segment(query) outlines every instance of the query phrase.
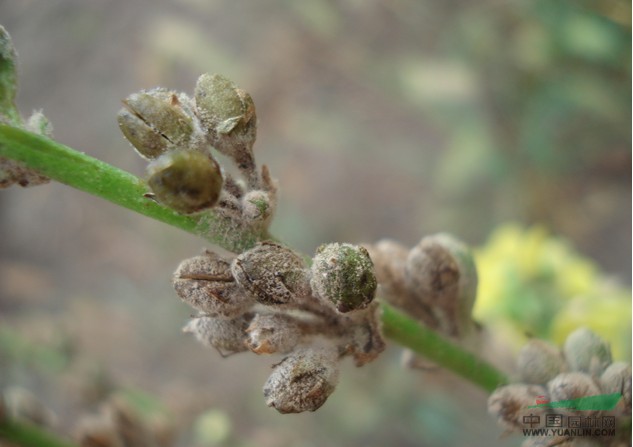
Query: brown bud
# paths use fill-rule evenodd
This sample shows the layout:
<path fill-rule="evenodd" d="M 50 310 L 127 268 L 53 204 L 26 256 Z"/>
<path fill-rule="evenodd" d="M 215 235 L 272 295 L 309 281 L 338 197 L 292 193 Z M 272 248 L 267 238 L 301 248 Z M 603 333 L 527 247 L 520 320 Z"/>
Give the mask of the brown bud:
<path fill-rule="evenodd" d="M 289 315 L 283 314 L 258 314 L 251 322 L 246 331 L 248 335 L 247 345 L 250 350 L 258 354 L 267 354 L 278 353 L 285 354 L 293 350 L 301 340 L 302 334 L 300 322 L 295 318 Z"/>
<path fill-rule="evenodd" d="M 471 316 L 477 289 L 477 273 L 473 258 L 469 250 L 464 244 L 447 234 L 437 234 L 422 239 L 410 252 L 407 258 L 405 270 L 405 283 L 413 301 L 404 309 L 414 310 L 413 315 L 445 334 L 460 337 L 469 331 L 472 326 Z"/>
<path fill-rule="evenodd" d="M 614 362 L 605 370 L 600 379 L 601 388 L 606 394 L 617 393 L 621 393 L 623 397 L 623 406 L 626 414 L 631 414 L 632 394 L 632 378 L 630 365 L 623 362 Z"/>
<path fill-rule="evenodd" d="M 489 414 L 496 418 L 498 423 L 511 430 L 525 428 L 524 417 L 535 416 L 541 417 L 547 410 L 543 408 L 527 408 L 536 405 L 536 399 L 545 397 L 547 393 L 546 389 L 542 386 L 521 384 L 513 384 L 499 388 L 492 393 L 488 400 L 488 410 Z"/>
<path fill-rule="evenodd" d="M 200 316 L 192 318 L 183 328 L 183 332 L 193 334 L 199 342 L 217 349 L 223 355 L 234 353 L 242 352 L 247 350 L 246 339 L 247 339 L 246 330 L 253 316 L 250 314 L 245 314 L 232 319 L 216 318 L 205 316 Z"/>
<path fill-rule="evenodd" d="M 231 271 L 238 284 L 252 295 L 260 304 L 273 305 L 289 303 L 309 293 L 309 284 L 304 262 L 301 257 L 289 249 L 273 242 L 262 242 L 251 249 L 241 254 L 232 262 Z"/>
<path fill-rule="evenodd" d="M 207 314 L 231 317 L 243 314 L 252 307 L 254 301 L 248 294 L 244 293 L 234 280 L 230 268 L 230 262 L 214 253 L 208 251 L 201 255 L 182 261 L 175 273 L 173 279 L 173 285 L 177 293 L 182 300 L 194 308 Z"/>
<path fill-rule="evenodd" d="M 548 391 L 552 402 L 576 399 L 589 396 L 594 396 L 602 393 L 594 381 L 588 374 L 577 372 L 570 372 L 568 373 L 562 373 L 557 376 L 548 383 Z M 573 410 L 560 411 L 568 414 L 576 412 Z"/>
<path fill-rule="evenodd" d="M 518 368 L 522 382 L 530 384 L 539 384 L 544 385 L 560 373 L 565 371 L 566 367 L 565 361 L 559 349 L 549 343 L 539 340 L 530 340 L 521 350 L 517 359 Z"/>
<path fill-rule="evenodd" d="M 321 407 L 334 390 L 337 383 L 339 370 L 337 349 L 333 347 L 325 347 L 321 348 L 311 347 L 295 351 L 276 365 L 274 370 L 264 386 L 264 394 L 267 405 L 273 407 L 281 413 L 300 413 L 306 411 L 314 411 Z"/>
<path fill-rule="evenodd" d="M 405 279 L 404 281 L 406 259 L 409 253 L 409 249 L 403 245 L 393 240 L 383 239 L 374 244 L 364 245 L 368 251 L 374 266 L 378 283 L 381 290 L 380 295 L 398 307 L 405 293 L 404 289 Z"/>

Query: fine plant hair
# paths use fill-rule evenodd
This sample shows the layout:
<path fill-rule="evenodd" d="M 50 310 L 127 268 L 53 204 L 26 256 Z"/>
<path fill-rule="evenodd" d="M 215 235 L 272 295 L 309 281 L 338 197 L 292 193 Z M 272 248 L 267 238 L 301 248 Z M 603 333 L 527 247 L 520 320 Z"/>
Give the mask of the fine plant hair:
<path fill-rule="evenodd" d="M 447 233 L 424 236 L 413 248 L 388 239 L 360 244 L 327 241 L 310 257 L 283 243 L 283 238 L 268 231 L 276 210 L 279 185 L 270 170 L 255 157 L 257 116 L 254 98 L 228 78 L 217 74 L 201 74 L 191 95 L 160 87 L 133 93 L 125 99 L 116 119 L 122 132 L 135 151 L 147 161 L 147 177 L 141 179 L 52 140 L 52 127 L 41 111 L 24 120 L 15 106 L 17 77 L 15 69 L 16 54 L 7 31 L 0 27 L 0 187 L 41 185 L 53 179 L 194 234 L 223 251 L 207 246 L 180 263 L 171 279 L 176 295 L 196 312 L 184 325 L 183 331 L 223 356 L 246 352 L 261 356 L 275 365 L 262 390 L 266 404 L 281 413 L 313 412 L 324 405 L 337 386 L 340 362 L 349 356 L 357 367 L 368 365 L 381 354 L 389 340 L 406 348 L 410 366 L 421 357 L 462 377 L 491 394 L 487 409 L 508 431 L 521 427 L 524 407 L 534 402 L 534 397 L 547 395 L 560 400 L 605 393 L 621 393 L 626 410 L 617 416 L 630 421 L 631 391 L 631 367 L 612 361 L 608 344 L 584 328 L 570 335 L 563 350 L 534 339 L 519 355 L 520 382 L 508 386 L 510 379 L 478 354 L 480 328 L 471 318 L 477 292 L 477 271 L 470 248 Z M 10 417 L 5 403 L 0 406 L 0 436 L 19 445 L 65 445 L 62 441 Z M 218 162 L 219 155 L 233 165 L 232 170 Z M 279 355 L 273 363 L 270 354 Z"/>

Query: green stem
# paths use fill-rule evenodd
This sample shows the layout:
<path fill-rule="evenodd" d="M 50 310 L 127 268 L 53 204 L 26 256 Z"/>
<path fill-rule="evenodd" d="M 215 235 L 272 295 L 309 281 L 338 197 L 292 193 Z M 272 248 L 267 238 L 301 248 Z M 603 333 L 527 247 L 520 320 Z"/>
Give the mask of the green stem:
<path fill-rule="evenodd" d="M 32 424 L 31 424 L 0 418 L 0 440 L 5 440 L 12 444 L 27 447 L 74 447 L 74 445 L 66 442 Z"/>
<path fill-rule="evenodd" d="M 504 374 L 485 361 L 442 337 L 437 333 L 414 320 L 388 304 L 382 303 L 383 311 L 383 330 L 385 336 L 417 353 L 479 386 L 490 393 L 500 386 L 505 384 L 509 381 Z"/>
<path fill-rule="evenodd" d="M 0 124 L 0 158 L 9 158 L 20 162 L 43 175 L 64 184 L 102 198 L 126 208 L 202 237 L 213 243 L 232 251 L 242 251 L 263 237 L 249 229 L 236 228 L 224 219 L 211 212 L 193 216 L 182 215 L 145 197 L 148 189 L 144 181 L 131 174 L 50 139 L 12 126 Z"/>
<path fill-rule="evenodd" d="M 206 219 L 180 215 L 143 197 L 146 190 L 144 182 L 133 175 L 46 138 L 10 126 L 0 125 L 0 157 L 16 160 L 46 176 L 65 184 L 89 193 L 202 237 L 232 251 L 250 246 L 262 236 L 244 231 L 237 243 L 235 237 L 226 238 L 226 224 L 212 214 Z M 457 345 L 453 344 L 411 318 L 387 305 L 384 305 L 383 324 L 385 335 L 402 345 L 409 348 L 488 391 L 492 391 L 498 386 L 507 382 L 506 377 L 490 365 Z"/>

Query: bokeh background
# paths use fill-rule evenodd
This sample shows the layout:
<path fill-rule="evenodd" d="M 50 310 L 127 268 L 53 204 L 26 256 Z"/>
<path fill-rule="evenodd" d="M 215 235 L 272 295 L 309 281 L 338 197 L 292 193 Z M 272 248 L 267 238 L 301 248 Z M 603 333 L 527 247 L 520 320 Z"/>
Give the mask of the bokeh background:
<path fill-rule="evenodd" d="M 56 140 L 141 176 L 145 165 L 121 136 L 115 118 L 122 98 L 135 91 L 159 85 L 190 93 L 201 72 L 224 73 L 253 95 L 259 119 L 257 159 L 268 165 L 282 188 L 272 233 L 308 254 L 324 241 L 373 241 L 387 236 L 413 246 L 422 236 L 445 230 L 490 255 L 510 231 L 517 241 L 534 240 L 528 228 L 564 247 L 558 267 L 580 262 L 584 267 L 566 275 L 589 280 L 588 289 L 570 289 L 570 295 L 591 289 L 594 309 L 605 309 L 600 300 L 611 294 L 621 301 L 600 315 L 599 326 L 610 327 L 615 320 L 623 329 L 611 342 L 620 346 L 621 356 L 630 358 L 631 202 L 631 4 L 621 0 L 489 0 L 482 2 L 415 0 L 276 0 L 257 2 L 166 0 L 1 0 L 0 22 L 11 34 L 20 56 L 19 106 L 24 115 L 41 108 L 53 124 Z M 520 445 L 519 437 L 500 438 L 501 430 L 485 413 L 486 394 L 446 374 L 405 371 L 399 367 L 399 349 L 393 345 L 378 361 L 359 370 L 347 364 L 338 389 L 323 408 L 314 414 L 282 416 L 266 408 L 260 391 L 274 361 L 248 354 L 225 359 L 188 339 L 179 330 L 191 311 L 179 302 L 170 285 L 170 276 L 181 259 L 197 254 L 205 244 L 194 237 L 55 183 L 41 187 L 0 191 L 0 385 L 28 388 L 56 414 L 55 431 L 69 433 L 82 415 L 94 413 L 114 392 L 168 414 L 177 445 L 276 446 L 463 446 Z M 504 288 L 489 306 L 498 307 L 507 293 L 558 300 L 555 288 L 541 294 L 543 283 L 556 282 L 556 268 Z M 526 248 L 517 242 L 503 256 L 483 258 L 482 265 L 510 265 Z M 505 348 L 497 346 L 487 354 L 506 370 L 512 371 Z"/>

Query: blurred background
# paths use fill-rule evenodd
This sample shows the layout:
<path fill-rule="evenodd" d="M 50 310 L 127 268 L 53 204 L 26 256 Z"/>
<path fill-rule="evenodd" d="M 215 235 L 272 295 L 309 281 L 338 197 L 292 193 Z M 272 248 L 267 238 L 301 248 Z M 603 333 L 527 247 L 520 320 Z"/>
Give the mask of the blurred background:
<path fill-rule="evenodd" d="M 307 254 L 326 241 L 363 242 L 389 237 L 411 246 L 423 236 L 446 230 L 478 249 L 482 287 L 478 319 L 517 337 L 486 354 L 511 373 L 512 342 L 530 333 L 558 341 L 579 323 L 602 329 L 622 361 L 631 359 L 631 4 L 623 0 L 522 0 L 477 2 L 418 0 L 323 0 L 247 2 L 191 0 L 110 0 L 1 0 L 0 22 L 11 34 L 19 54 L 20 86 L 18 104 L 24 116 L 40 108 L 53 123 L 56 140 L 141 176 L 145 165 L 119 133 L 115 117 L 122 98 L 133 92 L 158 85 L 191 93 L 200 73 L 223 73 L 253 95 L 259 120 L 256 155 L 280 182 L 280 201 L 272 233 Z M 112 394 L 121 395 L 155 419 L 175 445 L 278 446 L 346 445 L 351 446 L 516 446 L 520 437 L 500 437 L 502 430 L 485 414 L 486 394 L 446 374 L 401 370 L 397 345 L 391 347 L 378 361 L 359 370 L 347 363 L 339 387 L 323 408 L 313 414 L 282 416 L 266 407 L 260 391 L 274 360 L 242 354 L 224 359 L 179 332 L 191 310 L 177 299 L 169 280 L 180 259 L 196 255 L 205 245 L 199 239 L 54 182 L 41 188 L 0 190 L 0 386 L 31 390 L 55 414 L 54 431 L 71 433 L 81 415 L 94 414 Z M 522 302 L 540 303 L 528 322 Z"/>

